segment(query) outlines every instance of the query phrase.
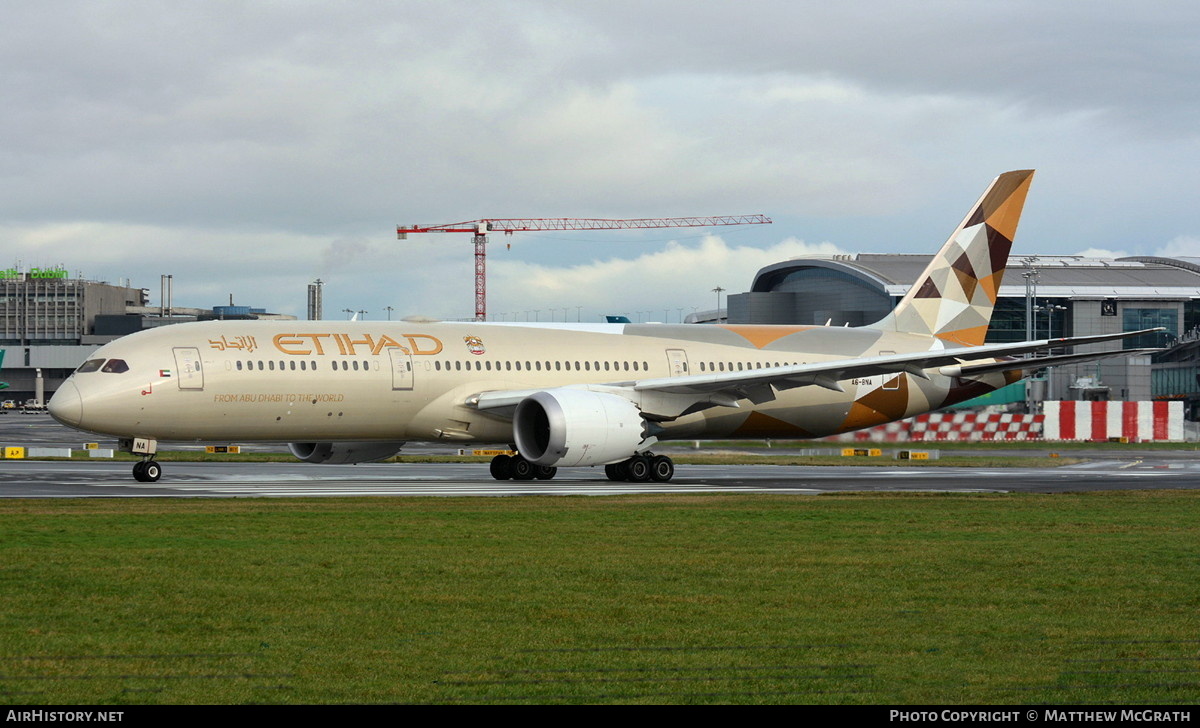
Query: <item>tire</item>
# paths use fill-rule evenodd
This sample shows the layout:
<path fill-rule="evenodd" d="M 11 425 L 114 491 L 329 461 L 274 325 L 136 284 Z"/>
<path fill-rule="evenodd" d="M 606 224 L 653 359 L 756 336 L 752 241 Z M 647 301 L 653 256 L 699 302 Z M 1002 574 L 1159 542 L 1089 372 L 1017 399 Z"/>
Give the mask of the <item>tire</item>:
<path fill-rule="evenodd" d="M 612 481 L 623 481 L 627 479 L 622 470 L 622 463 L 617 463 L 613 464 L 604 465 L 606 477 Z"/>
<path fill-rule="evenodd" d="M 134 464 L 132 474 L 136 482 L 147 482 L 146 480 L 145 471 L 146 461 L 141 461 Z"/>
<path fill-rule="evenodd" d="M 674 465 L 672 459 L 666 456 L 654 456 L 650 461 L 651 479 L 657 482 L 667 482 L 672 479 L 674 472 Z"/>
<path fill-rule="evenodd" d="M 512 478 L 512 457 L 507 455 L 497 455 L 492 460 L 489 467 L 491 476 L 497 480 L 508 480 Z"/>
<path fill-rule="evenodd" d="M 513 457 L 511 463 L 511 474 L 512 479 L 520 481 L 526 481 L 534 479 L 534 465 L 524 458 L 518 455 Z"/>
<path fill-rule="evenodd" d="M 162 471 L 161 466 L 155 461 L 152 460 L 145 463 L 143 470 L 144 482 L 156 482 L 160 479 Z"/>
<path fill-rule="evenodd" d="M 551 480 L 556 474 L 558 468 L 551 466 L 536 466 L 534 471 L 536 479 L 541 480 Z"/>
<path fill-rule="evenodd" d="M 650 480 L 651 474 L 650 464 L 648 458 L 641 456 L 634 456 L 625 462 L 625 469 L 628 474 L 628 480 L 631 482 L 646 482 Z"/>

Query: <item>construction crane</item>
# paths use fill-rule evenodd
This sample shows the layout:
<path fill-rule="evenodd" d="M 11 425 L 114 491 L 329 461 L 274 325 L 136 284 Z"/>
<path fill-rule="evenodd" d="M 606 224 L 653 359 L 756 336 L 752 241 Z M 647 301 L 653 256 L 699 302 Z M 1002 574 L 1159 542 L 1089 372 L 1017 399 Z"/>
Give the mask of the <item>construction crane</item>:
<path fill-rule="evenodd" d="M 483 219 L 429 226 L 419 225 L 397 227 L 398 239 L 407 239 L 407 234 L 426 233 L 470 233 L 473 237 L 475 252 L 475 321 L 486 321 L 486 246 L 488 232 L 502 232 L 507 236 L 516 232 L 539 231 L 606 230 L 661 228 L 705 227 L 752 224 L 768 224 L 773 221 L 763 215 L 742 215 L 737 216 L 613 219 L 591 218 L 555 218 Z"/>

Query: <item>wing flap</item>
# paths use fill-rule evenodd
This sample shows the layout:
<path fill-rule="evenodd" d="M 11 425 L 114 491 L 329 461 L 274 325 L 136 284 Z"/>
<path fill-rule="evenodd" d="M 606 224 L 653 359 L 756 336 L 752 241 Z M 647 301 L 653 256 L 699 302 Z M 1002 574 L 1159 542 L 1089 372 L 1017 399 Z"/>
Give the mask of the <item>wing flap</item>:
<path fill-rule="evenodd" d="M 927 370 L 961 366 L 965 372 L 970 361 L 1016 355 L 1061 348 L 1093 344 L 1122 339 L 1162 330 L 1156 328 L 1123 333 L 1051 339 L 1025 342 L 939 349 L 908 353 L 834 360 L 823 362 L 729 372 L 641 380 L 634 383 L 632 389 L 639 392 L 655 391 L 676 394 L 706 394 L 725 391 L 743 391 L 755 385 L 770 385 L 777 390 L 814 385 L 837 391 L 844 391 L 839 382 L 845 379 L 905 373 L 928 379 Z M 1099 358 L 1128 355 L 1131 349 L 1117 352 L 1105 352 L 1095 355 L 1068 355 L 1073 356 Z M 1005 362 L 991 372 L 1026 368 L 1025 359 L 1016 365 Z M 995 366 L 994 362 L 985 362 L 978 367 Z M 983 368 L 975 368 L 974 373 L 983 373 Z M 1074 361 L 1087 361 L 1080 357 Z"/>

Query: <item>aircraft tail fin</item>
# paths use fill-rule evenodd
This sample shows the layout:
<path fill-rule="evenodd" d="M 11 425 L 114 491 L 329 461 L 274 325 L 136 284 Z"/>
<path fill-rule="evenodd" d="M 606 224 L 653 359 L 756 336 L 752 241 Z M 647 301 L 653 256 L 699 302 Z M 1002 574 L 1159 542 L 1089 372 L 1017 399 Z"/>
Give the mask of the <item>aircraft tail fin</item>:
<path fill-rule="evenodd" d="M 1005 172 L 995 179 L 892 312 L 869 327 L 931 336 L 960 345 L 977 346 L 984 342 L 1015 233 L 1034 170 Z"/>

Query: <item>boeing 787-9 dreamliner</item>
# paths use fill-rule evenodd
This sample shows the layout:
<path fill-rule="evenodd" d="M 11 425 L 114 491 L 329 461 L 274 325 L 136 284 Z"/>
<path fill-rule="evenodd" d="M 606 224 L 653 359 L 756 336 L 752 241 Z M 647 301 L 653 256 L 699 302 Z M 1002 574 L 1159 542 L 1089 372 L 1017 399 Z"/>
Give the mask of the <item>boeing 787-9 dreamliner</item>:
<path fill-rule="evenodd" d="M 670 481 L 675 470 L 671 458 L 651 452 L 660 441 L 714 438 L 813 438 L 846 432 L 924 413 L 990 392 L 1044 366 L 1135 353 L 1131 351 L 1015 358 L 1020 355 L 1132 336 L 1142 332 L 987 345 L 984 340 L 1033 171 L 1012 171 L 995 179 L 892 313 L 865 327 L 625 324 L 553 324 L 327 321 L 209 321 L 168 326 L 132 334 L 102 347 L 60 387 L 48 404 L 53 418 L 70 427 L 119 437 L 122 449 L 144 456 L 132 472 L 138 481 L 157 481 L 162 468 L 154 458 L 158 441 L 285 442 L 296 457 L 309 463 L 345 463 L 380 460 L 397 453 L 405 441 L 509 443 L 515 454 L 494 457 L 489 471 L 496 479 L 552 478 L 558 467 L 602 466 L 611 480 Z"/>

